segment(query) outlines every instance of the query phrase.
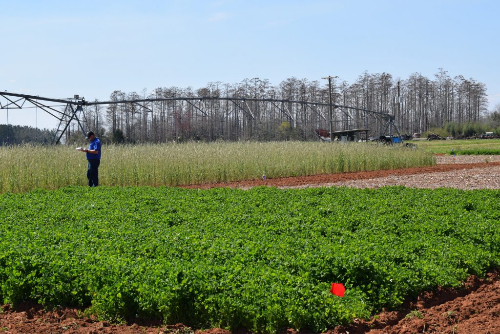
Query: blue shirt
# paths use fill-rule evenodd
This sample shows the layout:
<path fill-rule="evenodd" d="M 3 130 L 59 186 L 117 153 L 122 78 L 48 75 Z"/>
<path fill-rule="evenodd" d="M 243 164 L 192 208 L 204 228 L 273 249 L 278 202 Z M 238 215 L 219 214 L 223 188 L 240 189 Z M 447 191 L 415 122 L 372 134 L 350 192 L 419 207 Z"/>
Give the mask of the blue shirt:
<path fill-rule="evenodd" d="M 87 160 L 100 159 L 101 157 L 101 143 L 99 139 L 97 138 L 96 138 L 90 142 L 88 150 L 97 150 L 98 152 L 98 154 L 86 153 Z"/>

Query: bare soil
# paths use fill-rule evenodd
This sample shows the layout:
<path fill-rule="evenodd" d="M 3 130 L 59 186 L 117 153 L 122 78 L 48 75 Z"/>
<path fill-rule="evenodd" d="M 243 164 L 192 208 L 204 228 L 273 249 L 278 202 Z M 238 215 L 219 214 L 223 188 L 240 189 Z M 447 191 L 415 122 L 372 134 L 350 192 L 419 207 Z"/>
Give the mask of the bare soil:
<path fill-rule="evenodd" d="M 369 320 L 356 319 L 353 325 L 346 327 L 340 326 L 328 331 L 327 334 L 336 334 L 347 333 L 352 334 L 369 333 L 373 334 L 390 333 L 398 334 L 423 333 L 469 333 L 500 334 L 500 288 L 499 271 L 492 271 L 483 279 L 471 275 L 460 289 L 439 288 L 434 291 L 425 292 L 413 300 L 408 300 L 399 311 L 385 311 Z M 443 187 L 451 187 L 463 189 L 479 189 L 483 188 L 500 189 L 500 156 L 462 157 L 438 156 L 438 165 L 433 167 L 411 168 L 387 171 L 376 171 L 261 180 L 246 181 L 220 184 L 211 184 L 188 187 L 194 188 L 230 187 L 246 189 L 257 186 L 290 187 L 348 186 L 366 188 L 375 188 L 390 185 L 399 185 L 430 188 Z M 122 325 L 116 325 L 83 316 L 82 310 L 63 308 L 52 311 L 45 311 L 40 305 L 24 304 L 15 309 L 5 304 L 0 310 L 0 333 L 38 333 L 42 334 L 65 333 L 87 334 L 94 333 L 194 333 L 225 334 L 231 332 L 216 328 L 203 331 L 193 330 L 181 324 L 163 325 L 156 323 L 147 323 L 133 322 Z M 296 334 L 296 330 L 288 329 L 285 333 Z M 300 333 L 309 333 L 306 329 Z"/>
<path fill-rule="evenodd" d="M 259 186 L 266 186 L 282 188 L 296 188 L 334 186 L 345 186 L 363 188 L 377 188 L 385 186 L 394 186 L 399 185 L 408 187 L 425 188 L 431 189 L 441 187 L 447 187 L 463 189 L 500 189 L 500 156 L 437 156 L 437 165 L 430 167 L 419 167 L 390 170 L 380 170 L 361 172 L 355 172 L 294 177 L 288 177 L 264 180 L 260 179 L 243 181 L 185 186 L 185 188 L 201 188 L 205 189 L 217 187 L 225 187 L 246 189 Z"/>

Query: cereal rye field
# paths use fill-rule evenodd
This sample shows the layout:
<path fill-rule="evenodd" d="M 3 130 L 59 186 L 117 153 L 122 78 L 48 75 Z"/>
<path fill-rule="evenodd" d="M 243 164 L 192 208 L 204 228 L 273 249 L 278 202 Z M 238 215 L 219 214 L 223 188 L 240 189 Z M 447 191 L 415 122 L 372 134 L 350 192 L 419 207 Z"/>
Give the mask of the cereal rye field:
<path fill-rule="evenodd" d="M 383 312 L 369 320 L 356 320 L 354 324 L 348 327 L 339 327 L 329 330 L 329 334 L 345 333 L 500 333 L 500 288 L 499 271 L 489 272 L 484 280 L 471 275 L 459 290 L 442 288 L 422 293 L 415 299 L 406 301 L 404 305 L 399 311 Z M 204 187 L 222 186 L 246 188 L 258 185 L 285 187 L 305 187 L 354 181 L 361 182 L 368 180 L 387 180 L 395 177 L 403 183 L 411 177 L 411 186 L 417 186 L 419 174 L 422 182 L 428 182 L 432 175 L 440 175 L 450 179 L 445 183 L 450 187 L 463 185 L 465 179 L 472 178 L 477 174 L 489 176 L 483 186 L 494 184 L 494 189 L 500 189 L 500 157 L 481 158 L 461 157 L 441 159 L 436 167 L 413 168 L 391 171 L 380 171 L 364 173 L 351 173 L 310 177 L 292 178 L 210 185 Z M 59 309 L 52 311 L 44 311 L 39 305 L 25 304 L 14 310 L 5 305 L 0 312 L 0 333 L 141 333 L 193 333 L 194 331 L 182 324 L 134 323 L 115 325 L 82 316 L 82 311 L 74 309 Z M 198 333 L 230 333 L 222 329 L 209 329 Z M 285 333 L 297 333 L 292 329 L 287 329 Z M 381 181 L 372 187 L 384 186 Z M 475 185 L 482 183 L 478 180 Z"/>

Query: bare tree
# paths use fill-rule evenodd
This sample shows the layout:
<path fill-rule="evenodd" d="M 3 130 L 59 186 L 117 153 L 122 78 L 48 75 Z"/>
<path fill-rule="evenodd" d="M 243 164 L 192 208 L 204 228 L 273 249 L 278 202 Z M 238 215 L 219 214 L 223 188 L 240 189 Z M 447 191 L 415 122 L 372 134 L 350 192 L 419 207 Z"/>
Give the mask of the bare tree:
<path fill-rule="evenodd" d="M 291 77 L 272 87 L 268 80 L 258 78 L 246 79 L 234 84 L 224 84 L 220 82 L 210 82 L 204 87 L 194 90 L 190 87 L 183 89 L 175 87 L 155 89 L 148 95 L 145 89 L 141 95 L 116 91 L 111 94 L 111 101 L 146 99 L 173 98 L 168 101 L 147 101 L 142 103 L 111 104 L 106 111 L 106 122 L 112 133 L 120 128 L 130 141 L 145 142 L 160 142 L 191 139 L 212 141 L 217 139 L 232 140 L 276 140 L 284 137 L 303 140 L 317 140 L 315 130 L 329 127 L 328 112 L 329 90 L 326 84 L 321 86 L 319 82 Z M 341 106 L 334 111 L 333 120 L 335 130 L 366 129 L 372 134 L 382 133 L 388 122 L 367 109 L 396 116 L 397 127 L 404 133 L 426 132 L 433 127 L 442 127 L 450 123 L 464 124 L 478 121 L 487 115 L 487 98 L 485 85 L 473 79 L 466 79 L 462 76 L 451 78 L 446 71 L 440 69 L 431 80 L 418 73 L 413 73 L 406 79 L 394 78 L 388 72 L 372 74 L 365 71 L 352 85 L 340 79 L 334 80 L 332 89 L 334 104 Z M 292 101 L 306 101 L 312 104 L 296 103 Z M 354 110 L 345 106 L 359 108 Z M 95 117 L 95 123 L 100 117 Z"/>
<path fill-rule="evenodd" d="M 106 115 L 106 119 L 108 123 L 108 124 L 111 128 L 111 132 L 114 133 L 118 129 L 119 125 L 119 110 L 120 108 L 118 104 L 111 104 L 107 106 Z M 111 95 L 110 97 L 110 101 L 117 102 L 115 101 L 120 101 L 124 99 L 125 94 L 119 90 L 115 90 Z"/>

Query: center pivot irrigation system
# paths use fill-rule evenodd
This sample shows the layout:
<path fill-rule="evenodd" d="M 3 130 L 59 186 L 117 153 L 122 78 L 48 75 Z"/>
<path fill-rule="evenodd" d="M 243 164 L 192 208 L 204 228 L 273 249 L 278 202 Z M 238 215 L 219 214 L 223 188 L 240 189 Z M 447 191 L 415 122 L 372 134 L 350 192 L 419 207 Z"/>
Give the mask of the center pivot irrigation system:
<path fill-rule="evenodd" d="M 88 101 L 78 95 L 67 99 L 59 99 L 5 92 L 0 92 L 0 109 L 13 110 L 32 108 L 39 108 L 57 119 L 59 123 L 54 135 L 53 143 L 58 144 L 70 125 L 76 123 L 80 131 L 85 135 L 90 128 L 85 112 L 90 106 L 106 105 L 110 107 L 114 105 L 128 105 L 139 111 L 154 114 L 162 106 L 165 114 L 165 105 L 171 105 L 175 107 L 166 107 L 167 113 L 177 114 L 179 110 L 188 110 L 202 118 L 211 117 L 214 104 L 225 118 L 220 121 L 235 121 L 247 126 L 251 126 L 252 122 L 257 122 L 271 115 L 271 111 L 281 119 L 289 122 L 292 127 L 312 127 L 320 139 L 327 141 L 349 139 L 368 140 L 368 132 L 375 133 L 371 138 L 382 139 L 392 142 L 391 138 L 402 138 L 395 123 L 395 116 L 382 112 L 331 103 L 302 101 L 268 98 L 228 97 L 162 97 L 128 100 L 102 101 Z"/>

